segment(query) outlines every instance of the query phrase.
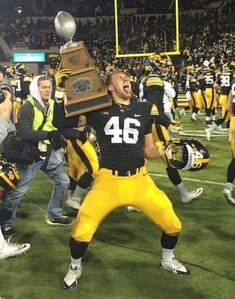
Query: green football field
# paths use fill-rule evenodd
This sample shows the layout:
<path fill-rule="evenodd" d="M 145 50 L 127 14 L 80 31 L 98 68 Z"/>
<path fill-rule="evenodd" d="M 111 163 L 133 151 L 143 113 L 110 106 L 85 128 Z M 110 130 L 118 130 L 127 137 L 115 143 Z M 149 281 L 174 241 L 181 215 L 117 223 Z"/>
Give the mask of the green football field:
<path fill-rule="evenodd" d="M 45 211 L 49 198 L 52 185 L 44 175 L 40 174 L 18 209 L 16 228 L 16 235 L 11 239 L 16 242 L 31 242 L 31 248 L 29 252 L 21 257 L 0 261 L 0 299 L 60 299 L 64 298 L 105 299 L 201 299 L 235 299 L 235 208 L 227 203 L 222 195 L 223 186 L 226 180 L 227 166 L 231 158 L 227 132 L 218 132 L 213 135 L 211 143 L 205 140 L 204 133 L 203 118 L 202 114 L 197 124 L 191 123 L 188 115 L 182 121 L 184 133 L 190 135 L 194 134 L 207 145 L 210 152 L 210 161 L 206 168 L 198 172 L 189 172 L 181 171 L 181 175 L 187 187 L 191 189 L 203 186 L 204 192 L 199 199 L 187 205 L 181 203 L 177 191 L 166 176 L 164 166 L 161 161 L 149 162 L 148 167 L 156 184 L 168 194 L 183 225 L 183 229 L 175 253 L 176 257 L 182 261 L 192 271 L 190 276 L 175 275 L 160 268 L 159 264 L 161 251 L 160 244 L 160 230 L 141 213 L 127 213 L 124 208 L 117 209 L 106 218 L 95 235 L 83 262 L 83 273 L 77 287 L 72 290 L 63 290 L 62 281 L 67 269 L 69 261 L 69 250 L 68 243 L 71 227 L 54 227 L 45 223 Z"/>

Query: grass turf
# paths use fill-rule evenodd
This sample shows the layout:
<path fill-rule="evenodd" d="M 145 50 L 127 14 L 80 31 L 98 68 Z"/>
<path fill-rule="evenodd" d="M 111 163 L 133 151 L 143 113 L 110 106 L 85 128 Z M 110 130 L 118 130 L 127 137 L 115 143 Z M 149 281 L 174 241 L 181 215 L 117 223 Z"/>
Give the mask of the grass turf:
<path fill-rule="evenodd" d="M 199 138 L 207 145 L 210 152 L 210 161 L 206 168 L 199 172 L 181 172 L 186 186 L 191 189 L 203 186 L 204 191 L 200 199 L 184 206 L 180 201 L 178 193 L 167 177 L 162 162 L 158 161 L 149 162 L 148 167 L 157 185 L 165 191 L 171 199 L 176 211 L 182 222 L 183 228 L 175 253 L 176 257 L 186 264 L 191 269 L 191 275 L 186 277 L 174 275 L 167 271 L 161 269 L 159 265 L 161 251 L 160 246 L 160 231 L 141 213 L 127 213 L 123 208 L 113 211 L 104 221 L 97 232 L 84 259 L 82 276 L 76 289 L 72 290 L 62 290 L 62 283 L 63 277 L 67 270 L 69 259 L 69 253 L 68 240 L 71 227 L 54 227 L 46 224 L 44 216 L 52 185 L 42 173 L 38 176 L 18 210 L 16 226 L 17 234 L 12 240 L 19 242 L 31 242 L 31 248 L 28 253 L 20 257 L 1 261 L 0 270 L 0 298 L 11 299 L 46 299 L 79 298 L 124 299 L 128 298 L 139 299 L 145 298 L 170 299 L 230 299 L 235 298 L 234 250 L 235 246 L 234 220 L 234 207 L 228 205 L 222 196 L 223 184 L 226 180 L 226 170 L 231 157 L 229 144 L 226 136 L 207 142 L 204 137 Z M 182 122 L 186 133 L 190 130 L 197 131 L 198 135 L 204 128 L 202 115 L 198 124 L 190 123 L 188 115 Z"/>

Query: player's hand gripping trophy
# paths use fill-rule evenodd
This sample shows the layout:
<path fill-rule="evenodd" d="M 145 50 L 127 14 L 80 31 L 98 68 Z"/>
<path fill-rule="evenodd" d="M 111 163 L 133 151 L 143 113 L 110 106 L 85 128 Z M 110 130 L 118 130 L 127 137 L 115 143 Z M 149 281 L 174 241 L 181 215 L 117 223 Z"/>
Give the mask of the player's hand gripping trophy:
<path fill-rule="evenodd" d="M 83 41 L 72 41 L 76 31 L 76 23 L 72 15 L 64 11 L 60 11 L 55 18 L 55 28 L 58 35 L 67 41 L 60 49 L 61 65 L 62 69 L 66 69 L 71 70 L 71 75 L 65 82 L 65 88 L 67 97 L 67 101 L 65 104 L 66 112 L 66 116 L 71 116 L 76 115 L 106 107 L 111 105 L 111 99 L 107 94 L 107 90 L 105 85 L 101 78 L 99 73 L 95 65 L 95 61 L 91 57 L 86 48 Z"/>

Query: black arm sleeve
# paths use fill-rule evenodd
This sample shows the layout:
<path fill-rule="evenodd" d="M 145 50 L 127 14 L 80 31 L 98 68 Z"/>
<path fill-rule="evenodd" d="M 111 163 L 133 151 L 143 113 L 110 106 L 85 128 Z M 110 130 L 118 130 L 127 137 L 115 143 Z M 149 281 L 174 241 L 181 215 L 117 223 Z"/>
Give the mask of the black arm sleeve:
<path fill-rule="evenodd" d="M 64 102 L 62 101 L 59 102 L 55 100 L 54 105 L 53 124 L 56 128 L 60 129 L 69 128 L 73 128 L 78 126 L 79 120 L 79 116 L 66 117 L 65 115 Z"/>
<path fill-rule="evenodd" d="M 235 114 L 235 103 L 232 103 L 232 112 L 234 116 Z"/>
<path fill-rule="evenodd" d="M 166 128 L 168 128 L 171 122 L 170 121 L 167 116 L 163 115 L 159 115 L 155 116 L 155 121 L 156 123 L 161 125 L 165 127 Z"/>

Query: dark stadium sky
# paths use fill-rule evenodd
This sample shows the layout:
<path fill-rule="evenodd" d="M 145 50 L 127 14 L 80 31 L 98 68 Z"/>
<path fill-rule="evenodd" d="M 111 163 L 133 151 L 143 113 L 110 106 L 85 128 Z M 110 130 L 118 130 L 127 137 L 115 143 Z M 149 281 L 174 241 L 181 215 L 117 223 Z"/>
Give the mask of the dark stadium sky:
<path fill-rule="evenodd" d="M 3 8 L 19 6 L 30 5 L 30 1 L 32 4 L 32 0 L 31 1 L 29 0 L 0 0 L 0 9 Z M 1 15 L 1 11 L 0 13 Z"/>
<path fill-rule="evenodd" d="M 0 0 L 0 16 L 1 14 L 1 9 L 10 8 L 12 5 L 12 8 L 20 6 L 23 10 L 25 6 L 25 8 L 30 9 L 32 6 L 32 2 L 37 3 L 38 0 Z M 94 3 L 98 5 L 99 3 L 103 3 L 105 1 L 103 0 L 61 0 L 58 2 L 69 3 L 73 3 L 78 6 L 80 1 L 84 6 L 84 3 Z M 233 0 L 224 1 L 226 0 L 201 0 L 197 2 L 199 2 L 204 5 L 207 6 L 216 6 L 216 4 L 222 4 L 225 2 L 230 2 Z M 178 0 L 180 4 L 186 7 L 190 8 L 191 4 L 189 3 L 192 1 L 184 0 Z M 173 6 L 172 5 L 174 2 L 174 0 L 161 0 L 165 7 Z M 123 0 L 123 1 L 123 2 L 127 4 L 124 6 L 133 7 L 132 4 L 133 3 L 137 2 L 134 0 Z M 145 5 L 145 2 L 147 6 L 149 0 L 144 0 L 140 1 Z M 57 0 L 54 0 L 55 4 L 56 4 Z M 107 0 L 112 2 L 114 1 L 112 0 Z M 119 1 L 121 2 L 122 0 L 118 0 Z"/>
<path fill-rule="evenodd" d="M 0 0 L 0 8 L 3 8 L 11 6 L 21 6 L 22 8 L 26 5 L 28 8 L 31 4 L 32 5 L 33 0 Z M 75 3 L 80 3 L 78 2 L 82 0 L 64 0 L 64 3 L 74 2 Z M 98 4 L 99 2 L 99 0 L 85 0 L 88 2 L 93 2 Z M 169 6 L 171 4 L 172 0 L 162 0 L 164 3 L 169 2 Z M 187 2 L 189 0 L 180 0 L 181 3 Z M 131 6 L 131 0 L 128 1 L 128 6 Z M 146 2 L 147 5 L 148 0 L 145 1 L 141 1 L 144 2 Z M 112 0 L 107 0 L 110 1 L 114 1 Z M 54 0 L 55 2 L 56 4 L 56 0 Z M 134 0 L 133 2 L 135 2 Z"/>

